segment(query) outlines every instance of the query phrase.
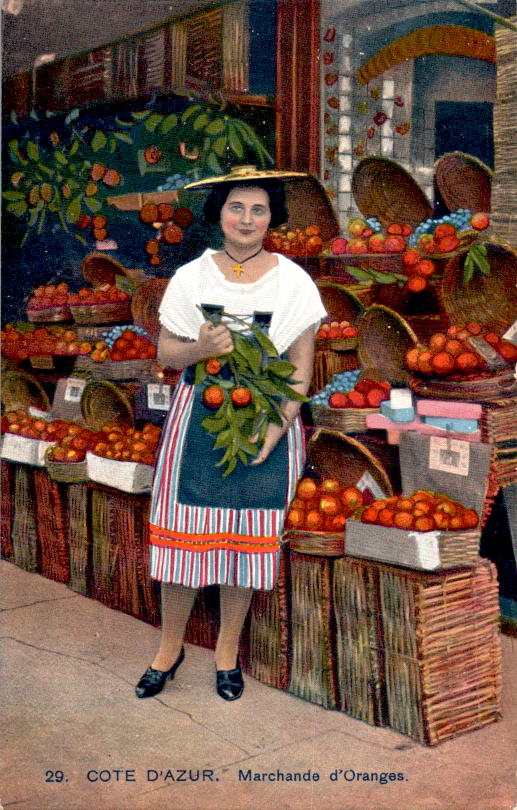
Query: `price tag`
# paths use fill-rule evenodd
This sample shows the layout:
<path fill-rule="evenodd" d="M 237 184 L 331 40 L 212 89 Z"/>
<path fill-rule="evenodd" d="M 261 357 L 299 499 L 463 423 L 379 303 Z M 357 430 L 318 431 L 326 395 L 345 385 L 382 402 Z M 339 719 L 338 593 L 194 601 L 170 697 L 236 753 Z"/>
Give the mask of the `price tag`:
<path fill-rule="evenodd" d="M 361 477 L 361 479 L 357 482 L 356 487 L 362 492 L 369 490 L 372 494 L 375 499 L 385 498 L 386 494 L 368 471 L 365 471 Z"/>
<path fill-rule="evenodd" d="M 171 385 L 153 384 L 147 384 L 147 400 L 149 409 L 168 411 L 170 407 L 171 397 Z"/>
<path fill-rule="evenodd" d="M 469 475 L 470 449 L 470 443 L 464 441 L 445 438 L 435 436 L 431 436 L 430 440 L 429 461 L 429 469 L 465 476 Z"/>
<path fill-rule="evenodd" d="M 83 391 L 86 385 L 86 379 L 75 377 L 71 377 L 67 379 L 64 395 L 64 401 L 72 403 L 77 403 L 81 401 Z"/>
<path fill-rule="evenodd" d="M 508 341 L 512 343 L 517 346 L 517 321 L 515 321 L 503 335 L 503 339 Z"/>
<path fill-rule="evenodd" d="M 33 406 L 29 406 L 29 415 L 42 420 L 47 421 L 52 421 L 52 416 L 48 412 L 44 411 Z"/>

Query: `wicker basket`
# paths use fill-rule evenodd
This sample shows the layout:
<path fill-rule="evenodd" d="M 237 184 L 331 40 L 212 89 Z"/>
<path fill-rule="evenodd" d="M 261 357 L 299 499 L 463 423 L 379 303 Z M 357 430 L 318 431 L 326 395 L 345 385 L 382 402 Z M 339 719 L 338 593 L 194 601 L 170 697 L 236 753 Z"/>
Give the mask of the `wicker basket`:
<path fill-rule="evenodd" d="M 36 309 L 28 307 L 26 311 L 28 321 L 32 323 L 54 323 L 72 321 L 72 314 L 69 305 L 64 305 L 64 306 L 45 308 L 47 309 Z"/>
<path fill-rule="evenodd" d="M 19 370 L 10 370 L 2 374 L 1 387 L 1 401 L 3 410 L 7 411 L 12 410 L 23 409 L 27 410 L 31 406 L 43 411 L 49 411 L 50 407 L 50 402 L 48 397 L 43 388 L 36 378 L 29 373 Z"/>
<path fill-rule="evenodd" d="M 417 344 L 417 338 L 411 327 L 402 317 L 392 310 L 382 305 L 374 304 L 366 310 L 359 322 L 359 335 L 358 352 L 362 365 L 366 369 L 373 369 L 382 374 L 384 379 L 392 383 L 407 383 L 411 376 L 405 366 L 405 358 L 408 350 Z"/>
<path fill-rule="evenodd" d="M 490 276 L 476 271 L 468 284 L 463 284 L 463 266 L 466 254 L 460 254 L 448 262 L 441 282 L 440 294 L 443 306 L 451 321 L 455 323 L 464 323 L 475 320 L 484 328 L 502 334 L 517 318 L 517 253 L 509 247 L 493 243 L 486 243 L 488 261 L 490 265 Z"/>
<path fill-rule="evenodd" d="M 74 367 L 74 371 L 87 371 L 91 377 L 101 380 L 137 380 L 142 381 L 150 376 L 154 361 L 151 359 L 138 359 L 122 361 L 112 361 L 98 362 L 93 360 L 88 356 L 77 357 Z"/>
<path fill-rule="evenodd" d="M 127 268 L 114 258 L 108 254 L 101 252 L 95 252 L 86 256 L 82 263 L 81 270 L 84 280 L 93 287 L 97 287 L 103 284 L 115 285 L 117 276 L 125 277 L 131 281 L 135 286 L 143 282 L 148 278 L 142 270 Z"/>
<path fill-rule="evenodd" d="M 38 537 L 41 551 L 41 572 L 43 576 L 61 583 L 68 584 L 70 572 L 70 561 L 66 515 L 67 509 L 67 503 L 66 488 L 57 484 L 50 479 L 45 470 L 34 470 L 35 491 L 37 504 L 36 513 Z"/>
<path fill-rule="evenodd" d="M 122 301 L 118 301 L 99 304 L 87 305 L 74 305 L 70 307 L 73 319 L 78 324 L 89 324 L 126 323 L 130 323 L 132 319 L 131 310 L 131 301 L 129 299 Z"/>
<path fill-rule="evenodd" d="M 460 379 L 440 379 L 424 380 L 413 376 L 409 381 L 409 386 L 418 396 L 452 400 L 464 400 L 483 403 L 489 403 L 498 401 L 505 397 L 512 398 L 517 397 L 517 382 L 513 371 L 510 369 L 497 372 L 485 373 Z"/>
<path fill-rule="evenodd" d="M 1 557 L 5 559 L 11 559 L 13 552 L 11 533 L 12 529 L 13 511 L 14 477 L 14 466 L 6 461 L 0 461 L 1 475 L 1 480 L 0 501 L 1 505 L 0 520 L 0 547 Z"/>
<path fill-rule="evenodd" d="M 12 530 L 11 536 L 13 553 L 12 560 L 18 566 L 32 572 L 38 570 L 39 561 L 37 535 L 36 504 L 33 470 L 24 465 L 16 465 L 14 472 L 14 504 Z"/>
<path fill-rule="evenodd" d="M 306 531 L 290 529 L 284 532 L 283 538 L 291 550 L 306 554 L 327 557 L 338 557 L 344 555 L 344 534 L 306 530 Z"/>
<path fill-rule="evenodd" d="M 81 409 L 85 423 L 91 430 L 100 430 L 104 425 L 112 423 L 130 427 L 134 427 L 134 409 L 126 393 L 120 386 L 108 381 L 92 380 L 86 384 L 82 394 L 81 403 Z"/>
<path fill-rule="evenodd" d="M 69 586 L 75 591 L 86 596 L 90 595 L 91 563 L 91 539 L 89 527 L 90 506 L 89 489 L 85 484 L 71 484 L 68 488 L 68 505 L 67 509 L 68 527 L 68 537 L 70 560 L 70 569 Z"/>
<path fill-rule="evenodd" d="M 81 483 L 88 480 L 87 464 L 86 460 L 75 462 L 63 462 L 55 461 L 50 458 L 51 448 L 48 448 L 45 454 L 45 465 L 48 475 L 53 481 L 65 483 Z"/>
<path fill-rule="evenodd" d="M 466 208 L 473 212 L 491 212 L 491 195 L 492 171 L 480 160 L 472 156 L 459 151 L 443 154 L 435 163 L 434 172 L 437 185 L 445 203 L 450 211 L 455 211 L 460 208 Z"/>
<path fill-rule="evenodd" d="M 132 298 L 131 305 L 132 318 L 135 324 L 144 328 L 153 340 L 157 340 L 160 332 L 159 309 L 160 304 L 169 281 L 167 278 L 153 278 L 145 282 L 137 288 Z"/>
<path fill-rule="evenodd" d="M 424 193 L 408 172 L 392 160 L 373 156 L 362 159 L 357 165 L 352 176 L 352 190 L 355 201 L 364 217 L 377 217 L 384 227 L 392 223 L 409 224 L 412 228 L 432 216 L 432 208 Z"/>
<path fill-rule="evenodd" d="M 123 552 L 112 533 L 110 494 L 106 491 L 94 489 L 92 493 L 91 505 L 92 559 L 91 595 L 96 599 L 109 607 L 119 609 L 118 555 Z"/>
<path fill-rule="evenodd" d="M 366 421 L 368 414 L 379 413 L 379 408 L 342 408 L 342 409 L 320 406 L 313 406 L 311 409 L 314 424 L 319 427 L 327 427 L 333 429 L 340 430 L 346 433 L 360 433 L 366 431 L 367 427 Z"/>

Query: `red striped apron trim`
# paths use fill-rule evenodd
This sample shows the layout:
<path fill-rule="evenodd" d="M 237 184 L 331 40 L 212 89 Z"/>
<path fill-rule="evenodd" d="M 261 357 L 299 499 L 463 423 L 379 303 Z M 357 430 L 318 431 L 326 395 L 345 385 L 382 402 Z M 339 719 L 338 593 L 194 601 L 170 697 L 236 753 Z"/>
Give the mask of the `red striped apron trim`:
<path fill-rule="evenodd" d="M 255 553 L 266 552 L 270 553 L 279 549 L 279 536 L 250 537 L 249 535 L 233 534 L 226 533 L 222 536 L 215 534 L 192 534 L 169 531 L 150 523 L 150 533 L 149 538 L 152 545 L 168 548 L 192 551 L 208 551 L 216 548 L 220 549 Z"/>

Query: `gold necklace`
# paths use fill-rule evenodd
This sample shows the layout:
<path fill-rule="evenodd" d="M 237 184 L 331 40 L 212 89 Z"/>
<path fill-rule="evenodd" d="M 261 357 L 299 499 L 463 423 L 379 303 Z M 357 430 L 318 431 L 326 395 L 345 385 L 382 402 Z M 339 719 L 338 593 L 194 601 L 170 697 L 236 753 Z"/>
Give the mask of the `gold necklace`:
<path fill-rule="evenodd" d="M 263 249 L 262 245 L 258 251 L 247 257 L 240 262 L 227 251 L 226 248 L 223 248 L 224 251 L 229 258 L 236 263 L 231 269 L 237 276 L 239 278 L 242 273 L 245 272 L 245 268 L 242 265 L 249 260 L 257 256 Z"/>

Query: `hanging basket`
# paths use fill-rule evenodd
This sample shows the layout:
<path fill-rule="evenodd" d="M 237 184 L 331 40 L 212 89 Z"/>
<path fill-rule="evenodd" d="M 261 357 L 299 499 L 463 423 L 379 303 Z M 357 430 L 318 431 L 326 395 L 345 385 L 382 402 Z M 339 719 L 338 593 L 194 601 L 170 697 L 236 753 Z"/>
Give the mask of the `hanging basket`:
<path fill-rule="evenodd" d="M 136 286 L 148 278 L 142 270 L 127 268 L 114 258 L 107 254 L 100 252 L 94 252 L 85 257 L 82 263 L 81 270 L 84 281 L 94 287 L 100 286 L 104 284 L 115 285 L 117 276 L 127 278 Z"/>

